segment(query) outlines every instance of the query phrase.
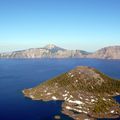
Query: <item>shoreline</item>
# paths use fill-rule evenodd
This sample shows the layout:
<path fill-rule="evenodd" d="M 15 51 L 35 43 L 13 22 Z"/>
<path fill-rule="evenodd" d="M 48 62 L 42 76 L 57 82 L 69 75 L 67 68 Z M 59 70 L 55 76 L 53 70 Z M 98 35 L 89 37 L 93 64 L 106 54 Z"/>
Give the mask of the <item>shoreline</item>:
<path fill-rule="evenodd" d="M 87 119 L 91 120 L 104 119 L 116 119 L 120 118 L 120 115 L 118 114 L 112 115 L 108 114 L 110 115 L 104 114 L 97 114 L 93 116 L 92 114 L 86 114 L 84 113 L 76 114 L 73 112 L 71 111 L 73 110 L 68 110 L 66 109 L 66 105 L 64 104 L 65 102 L 65 100 L 53 100 L 54 101 L 63 101 L 62 106 L 62 108 L 61 113 L 62 113 L 74 119 L 75 120 L 82 120 Z M 32 100 L 39 101 L 47 102 L 51 101 L 53 99 L 46 99 L 42 98 L 40 99 L 36 99 L 36 98 L 26 94 L 25 91 L 26 89 L 24 90 L 21 92 L 25 95 L 23 96 Z M 101 117 L 101 116 L 105 116 L 106 117 Z M 116 97 L 114 95 L 111 96 Z M 29 90 L 31 89 L 27 89 L 28 91 Z M 120 96 L 119 94 L 118 96 Z"/>

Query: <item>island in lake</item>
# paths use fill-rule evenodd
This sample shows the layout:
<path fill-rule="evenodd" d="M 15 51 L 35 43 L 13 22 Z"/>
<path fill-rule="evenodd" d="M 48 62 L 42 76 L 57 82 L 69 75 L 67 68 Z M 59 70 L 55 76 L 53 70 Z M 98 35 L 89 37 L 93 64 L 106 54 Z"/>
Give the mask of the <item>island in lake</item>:
<path fill-rule="evenodd" d="M 68 72 L 56 77 L 41 84 L 33 88 L 23 90 L 24 96 L 30 98 L 33 100 L 39 100 L 48 101 L 52 100 L 59 101 L 63 101 L 62 108 L 62 113 L 63 113 L 71 117 L 76 120 L 94 120 L 98 118 L 116 118 L 120 117 L 120 104 L 115 101 L 113 97 L 119 95 L 120 95 L 120 81 L 118 80 L 113 79 L 109 77 L 97 70 L 93 68 L 85 66 L 80 66 Z"/>

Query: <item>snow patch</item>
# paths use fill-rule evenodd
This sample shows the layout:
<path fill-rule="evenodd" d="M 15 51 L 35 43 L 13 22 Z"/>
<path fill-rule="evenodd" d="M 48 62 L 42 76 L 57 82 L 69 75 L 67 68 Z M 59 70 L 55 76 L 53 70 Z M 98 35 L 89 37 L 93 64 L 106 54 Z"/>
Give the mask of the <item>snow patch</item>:
<path fill-rule="evenodd" d="M 66 109 L 73 109 L 71 107 L 67 106 L 66 105 Z"/>
<path fill-rule="evenodd" d="M 51 95 L 53 93 L 47 93 L 47 95 Z"/>
<path fill-rule="evenodd" d="M 65 97 L 64 100 L 67 100 L 67 97 Z"/>
<path fill-rule="evenodd" d="M 82 106 L 78 106 L 76 107 L 82 109 Z"/>
<path fill-rule="evenodd" d="M 103 98 L 104 101 L 107 101 L 105 100 L 107 99 Z"/>
<path fill-rule="evenodd" d="M 83 99 L 81 96 L 80 99 Z"/>
<path fill-rule="evenodd" d="M 91 102 L 94 102 L 96 100 L 92 99 L 91 98 Z"/>
<path fill-rule="evenodd" d="M 87 114 L 87 111 L 83 111 L 83 113 Z"/>
<path fill-rule="evenodd" d="M 64 94 L 61 96 L 65 97 L 69 94 Z"/>
<path fill-rule="evenodd" d="M 111 113 L 114 113 L 116 111 L 112 110 Z"/>
<path fill-rule="evenodd" d="M 83 111 L 81 110 L 75 109 L 68 106 L 66 106 L 66 109 L 71 110 L 73 110 L 81 113 Z"/>
<path fill-rule="evenodd" d="M 57 99 L 54 95 L 52 98 L 53 100 L 57 100 Z"/>
<path fill-rule="evenodd" d="M 35 97 L 32 95 L 30 95 L 30 98 L 34 99 Z"/>
<path fill-rule="evenodd" d="M 78 80 L 75 81 L 78 82 Z"/>
<path fill-rule="evenodd" d="M 70 94 L 70 98 L 73 98 L 72 94 L 71 96 Z"/>
<path fill-rule="evenodd" d="M 71 75 L 71 77 L 74 77 L 74 75 Z"/>
<path fill-rule="evenodd" d="M 45 93 L 48 91 L 44 90 Z"/>
<path fill-rule="evenodd" d="M 87 101 L 89 101 L 89 99 L 84 99 Z"/>
<path fill-rule="evenodd" d="M 67 102 L 78 104 L 83 104 L 83 102 L 76 100 L 74 101 L 70 100 Z"/>

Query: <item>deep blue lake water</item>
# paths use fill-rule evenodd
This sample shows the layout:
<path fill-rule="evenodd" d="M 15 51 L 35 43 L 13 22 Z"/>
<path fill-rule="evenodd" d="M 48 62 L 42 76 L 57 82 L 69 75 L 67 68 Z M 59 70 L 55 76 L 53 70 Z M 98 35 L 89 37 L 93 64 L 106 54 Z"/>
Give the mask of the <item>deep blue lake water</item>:
<path fill-rule="evenodd" d="M 27 59 L 29 60 L 0 60 L 0 120 L 54 120 L 54 115 L 61 115 L 60 111 L 61 109 L 61 104 L 60 102 L 56 102 L 50 101 L 52 102 L 33 101 L 24 97 L 21 91 L 25 88 L 30 88 L 35 86 L 46 80 L 47 80 L 58 75 L 74 68 L 77 66 L 83 65 L 88 66 L 94 67 L 108 75 L 114 78 L 119 79 L 120 79 L 120 61 L 118 60 L 106 60 L 86 59 L 41 59 L 33 60 Z M 63 119 L 61 120 L 72 120 L 68 116 L 62 115 Z M 117 101 L 120 102 L 120 98 L 117 98 Z"/>

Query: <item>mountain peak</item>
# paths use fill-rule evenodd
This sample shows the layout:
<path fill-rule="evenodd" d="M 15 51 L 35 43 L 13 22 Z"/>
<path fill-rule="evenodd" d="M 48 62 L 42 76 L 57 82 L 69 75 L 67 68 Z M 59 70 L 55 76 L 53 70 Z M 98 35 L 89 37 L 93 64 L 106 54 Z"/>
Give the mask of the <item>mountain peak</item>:
<path fill-rule="evenodd" d="M 49 44 L 47 45 L 43 48 L 50 50 L 52 50 L 54 52 L 59 50 L 63 50 L 61 51 L 66 50 L 53 44 Z"/>
<path fill-rule="evenodd" d="M 47 45 L 43 48 L 52 49 L 57 47 L 57 46 L 53 44 L 49 44 Z"/>
<path fill-rule="evenodd" d="M 120 46 L 111 46 L 105 47 L 96 51 L 96 52 L 91 53 L 81 50 L 68 50 L 60 47 L 53 44 L 49 44 L 44 47 L 38 48 L 33 48 L 25 50 L 15 51 L 8 53 L 0 53 L 0 58 L 89 58 L 106 59 L 120 59 Z"/>

